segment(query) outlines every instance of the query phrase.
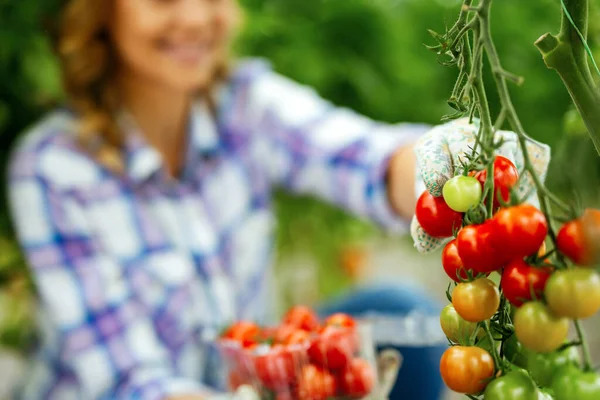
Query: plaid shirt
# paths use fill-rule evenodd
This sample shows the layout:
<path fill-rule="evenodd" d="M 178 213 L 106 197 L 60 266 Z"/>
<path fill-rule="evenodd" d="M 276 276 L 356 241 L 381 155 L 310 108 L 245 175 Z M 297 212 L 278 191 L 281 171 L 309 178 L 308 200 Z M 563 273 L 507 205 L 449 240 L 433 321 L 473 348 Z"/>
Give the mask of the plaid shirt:
<path fill-rule="evenodd" d="M 296 193 L 312 194 L 376 222 L 391 231 L 404 231 L 407 224 L 392 213 L 387 202 L 384 177 L 391 152 L 423 133 L 424 125 L 382 125 L 324 101 L 312 90 L 278 75 L 260 60 L 250 60 L 240 64 L 217 93 L 218 115 L 215 122 L 201 101 L 194 105 L 189 126 L 187 162 L 179 179 L 170 179 L 156 150 L 145 143 L 133 122 L 121 121 L 126 137 L 126 173 L 122 176 L 113 175 L 77 148 L 73 134 L 75 117 L 67 111 L 55 111 L 30 130 L 19 142 L 11 158 L 9 190 L 13 219 L 39 293 L 41 342 L 29 368 L 23 393 L 25 399 L 99 399 L 118 398 L 161 399 L 169 395 L 185 393 L 210 394 L 206 381 L 207 341 L 223 325 L 239 317 L 264 321 L 269 315 L 269 268 L 273 237 L 272 189 L 276 184 Z"/>

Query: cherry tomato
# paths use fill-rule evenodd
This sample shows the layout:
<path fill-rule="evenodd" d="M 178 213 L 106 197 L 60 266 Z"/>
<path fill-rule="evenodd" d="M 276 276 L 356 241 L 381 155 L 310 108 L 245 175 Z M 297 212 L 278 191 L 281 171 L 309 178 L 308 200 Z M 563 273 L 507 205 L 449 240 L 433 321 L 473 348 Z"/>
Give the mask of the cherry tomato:
<path fill-rule="evenodd" d="M 451 340 L 453 343 L 466 344 L 468 339 L 472 336 L 477 327 L 477 323 L 468 322 L 465 320 L 457 313 L 452 304 L 448 304 L 442 311 L 440 315 L 440 323 L 443 331 L 449 340 Z"/>
<path fill-rule="evenodd" d="M 462 214 L 450 209 L 442 197 L 435 197 L 426 191 L 418 198 L 415 214 L 417 220 L 425 232 L 431 236 L 443 238 L 453 236 L 455 230 L 459 229 L 462 225 Z"/>
<path fill-rule="evenodd" d="M 318 365 L 334 370 L 345 368 L 350 361 L 357 348 L 356 332 L 352 329 L 348 328 L 341 328 L 333 326 L 327 326 L 318 337 L 314 339 L 308 350 L 308 355 L 311 361 Z"/>
<path fill-rule="evenodd" d="M 242 344 L 243 347 L 249 347 L 256 344 L 260 339 L 261 332 L 261 328 L 256 324 L 252 322 L 244 321 L 240 321 L 231 325 L 222 333 L 221 338 L 223 339 L 235 341 Z"/>
<path fill-rule="evenodd" d="M 538 400 L 538 388 L 524 370 L 513 370 L 489 383 L 486 388 L 484 394 L 484 400 Z"/>
<path fill-rule="evenodd" d="M 518 340 L 522 343 L 524 347 L 535 352 L 544 353 L 552 352 L 561 346 L 567 337 L 569 326 L 568 319 L 555 316 L 548 308 L 545 304 L 539 301 L 533 301 L 524 304 L 523 306 L 516 310 L 513 321 L 516 335 Z"/>
<path fill-rule="evenodd" d="M 342 313 L 335 313 L 328 317 L 325 321 L 325 326 L 332 326 L 352 328 L 356 327 L 356 322 L 354 318 L 348 314 Z"/>
<path fill-rule="evenodd" d="M 555 374 L 559 369 L 567 365 L 579 365 L 580 360 L 578 351 L 576 347 L 571 346 L 565 349 L 548 353 L 527 352 L 527 362 L 525 366 L 539 386 L 544 387 L 550 387 Z"/>
<path fill-rule="evenodd" d="M 529 204 L 523 204 L 502 209 L 490 220 L 491 228 L 494 234 L 491 238 L 493 246 L 498 252 L 502 252 L 509 260 L 526 257 L 537 253 L 545 239 L 548 232 L 548 225 L 545 216 L 540 210 Z"/>
<path fill-rule="evenodd" d="M 552 268 L 531 266 L 521 259 L 517 259 L 506 266 L 502 274 L 501 285 L 503 293 L 507 300 L 511 302 L 514 306 L 520 307 L 526 301 L 540 299 L 545 287 L 546 283 L 552 272 Z"/>
<path fill-rule="evenodd" d="M 573 399 L 582 400 L 595 400 L 600 399 L 600 375 L 596 372 L 584 372 L 573 365 L 568 365 L 558 370 L 552 382 L 552 387 L 555 400 L 569 400 Z"/>
<path fill-rule="evenodd" d="M 440 371 L 444 382 L 450 389 L 456 392 L 466 394 L 476 394 L 482 391 L 494 375 L 495 367 L 493 359 L 489 352 L 479 347 L 467 347 L 456 345 L 448 348 L 442 356 L 440 363 Z"/>
<path fill-rule="evenodd" d="M 469 209 L 477 206 L 481 200 L 482 194 L 482 189 L 480 184 L 476 178 L 468 176 L 459 175 L 452 178 L 445 183 L 442 191 L 444 200 L 453 211 L 460 212 L 467 212 Z"/>
<path fill-rule="evenodd" d="M 508 261 L 504 259 L 502 252 L 498 252 L 493 246 L 493 242 L 492 238 L 495 233 L 492 228 L 489 220 L 479 225 L 469 225 L 460 230 L 457 236 L 456 243 L 459 256 L 462 261 L 465 268 L 480 273 L 489 273 L 499 269 Z"/>
<path fill-rule="evenodd" d="M 582 217 L 568 222 L 562 226 L 557 235 L 557 249 L 578 265 L 587 266 L 595 265 L 599 261 L 600 252 L 598 244 L 599 234 L 594 232 L 600 232 L 600 210 L 587 209 Z"/>
<path fill-rule="evenodd" d="M 358 358 L 354 358 L 340 376 L 339 392 L 344 396 L 349 396 L 355 398 L 362 398 L 368 395 L 372 391 L 375 384 L 375 372 L 373 367 L 366 360 Z"/>
<path fill-rule="evenodd" d="M 584 268 L 572 268 L 574 269 L 561 270 L 556 272 L 551 276 L 546 285 L 545 294 L 549 309 L 557 316 L 572 319 L 582 319 L 590 317 L 600 310 L 600 276 L 595 270 Z"/>
<path fill-rule="evenodd" d="M 330 372 L 318 366 L 310 364 L 302 368 L 298 384 L 298 395 L 301 400 L 326 400 L 335 396 L 337 390 L 335 378 Z"/>
<path fill-rule="evenodd" d="M 502 205 L 498 199 L 500 197 L 507 204 L 510 200 L 511 189 L 518 183 L 519 175 L 515 165 L 506 157 L 498 155 L 495 159 L 493 169 L 494 167 L 494 189 L 495 193 L 493 197 L 493 209 L 496 210 Z M 487 170 L 485 169 L 475 173 L 475 177 L 480 183 L 483 190 L 487 176 Z"/>
<path fill-rule="evenodd" d="M 294 325 L 284 323 L 276 328 L 274 335 L 274 344 L 285 344 L 290 336 L 300 329 Z"/>
<path fill-rule="evenodd" d="M 459 283 L 454 289 L 452 295 L 452 303 L 457 313 L 465 320 L 471 322 L 478 322 L 486 320 L 492 317 L 498 309 L 500 302 L 500 296 L 498 288 L 492 281 L 486 278 L 480 278 L 470 282 Z"/>
<path fill-rule="evenodd" d="M 295 366 L 303 360 L 304 351 L 293 350 L 280 345 L 275 345 L 265 354 L 257 355 L 254 360 L 256 375 L 263 385 L 270 389 L 284 388 L 288 386 L 296 380 L 296 371 Z"/>
<path fill-rule="evenodd" d="M 288 311 L 284 316 L 282 320 L 283 324 L 288 325 L 294 326 L 297 328 L 309 331 L 316 331 L 319 326 L 319 322 L 316 313 L 310 308 L 306 306 L 301 305 L 297 305 L 288 310 Z"/>
<path fill-rule="evenodd" d="M 288 336 L 287 336 L 285 341 L 283 344 L 287 345 L 300 344 L 306 344 L 310 343 L 311 335 L 310 333 L 304 330 L 300 330 L 298 329 L 293 332 Z"/>
<path fill-rule="evenodd" d="M 444 270 L 450 278 L 456 282 L 460 282 L 460 280 L 467 280 L 468 276 L 467 277 L 466 270 L 458 253 L 457 243 L 456 239 L 452 239 L 444 248 L 442 254 L 442 263 Z"/>

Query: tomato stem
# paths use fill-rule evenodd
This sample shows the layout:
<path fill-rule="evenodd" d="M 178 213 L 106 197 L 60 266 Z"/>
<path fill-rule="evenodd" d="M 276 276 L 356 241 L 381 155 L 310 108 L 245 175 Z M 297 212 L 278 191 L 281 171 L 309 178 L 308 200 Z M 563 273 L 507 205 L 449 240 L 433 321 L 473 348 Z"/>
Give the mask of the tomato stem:
<path fill-rule="evenodd" d="M 579 338 L 580 345 L 583 355 L 584 360 L 583 361 L 584 365 L 583 366 L 585 371 L 592 371 L 592 364 L 589 347 L 586 337 L 585 332 L 582 328 L 579 320 L 574 320 L 574 324 Z"/>
<path fill-rule="evenodd" d="M 489 322 L 487 319 L 483 324 L 484 329 L 487 336 L 490 341 L 491 346 L 492 354 L 491 354 L 494 360 L 496 367 L 497 370 L 502 370 L 501 358 L 498 354 L 497 348 L 495 342 L 495 341 L 491 332 Z"/>

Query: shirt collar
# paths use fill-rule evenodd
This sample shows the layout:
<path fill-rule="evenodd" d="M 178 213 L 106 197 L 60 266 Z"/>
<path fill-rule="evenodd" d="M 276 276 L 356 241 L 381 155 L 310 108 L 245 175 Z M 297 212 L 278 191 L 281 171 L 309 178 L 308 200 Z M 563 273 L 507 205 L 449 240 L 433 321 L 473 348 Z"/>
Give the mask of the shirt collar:
<path fill-rule="evenodd" d="M 164 169 L 164 161 L 159 152 L 146 141 L 134 119 L 128 112 L 122 111 L 119 116 L 118 122 L 125 135 L 125 152 L 126 174 L 133 182 L 142 182 Z M 208 155 L 214 154 L 219 149 L 219 137 L 216 123 L 205 101 L 199 100 L 192 105 L 187 132 L 187 142 L 186 159 L 183 171 L 184 176 L 190 173 L 201 160 Z"/>

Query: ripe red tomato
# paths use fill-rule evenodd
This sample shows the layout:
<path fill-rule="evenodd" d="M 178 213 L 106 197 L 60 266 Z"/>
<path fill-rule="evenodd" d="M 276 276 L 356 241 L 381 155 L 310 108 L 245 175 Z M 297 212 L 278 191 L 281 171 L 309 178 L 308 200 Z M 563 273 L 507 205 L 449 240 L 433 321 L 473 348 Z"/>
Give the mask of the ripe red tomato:
<path fill-rule="evenodd" d="M 316 313 L 310 308 L 306 306 L 301 305 L 297 305 L 289 309 L 287 313 L 284 316 L 282 320 L 282 325 L 290 325 L 295 327 L 301 329 L 308 331 L 316 331 L 319 326 L 319 322 Z"/>
<path fill-rule="evenodd" d="M 265 354 L 257 355 L 254 359 L 254 365 L 257 377 L 264 386 L 270 389 L 284 388 L 295 382 L 296 378 L 296 365 L 306 360 L 304 356 L 304 351 L 300 350 L 293 350 L 287 347 L 280 345 L 275 345 Z"/>
<path fill-rule="evenodd" d="M 325 321 L 325 326 L 332 326 L 352 328 L 356 327 L 356 322 L 354 318 L 348 314 L 342 313 L 335 313 L 328 317 Z"/>
<path fill-rule="evenodd" d="M 231 325 L 225 330 L 221 336 L 222 339 L 230 340 L 235 341 L 241 343 L 243 347 L 250 347 L 256 344 L 260 340 L 261 334 L 261 328 L 256 324 L 252 322 L 244 321 L 240 321 Z"/>
<path fill-rule="evenodd" d="M 519 308 L 524 302 L 541 298 L 548 279 L 552 273 L 552 269 L 548 267 L 537 267 L 529 265 L 522 259 L 517 259 L 506 266 L 503 272 L 501 280 L 501 285 L 505 298 Z"/>
<path fill-rule="evenodd" d="M 355 358 L 341 374 L 339 387 L 340 393 L 344 396 L 350 396 L 356 398 L 361 398 L 367 396 L 373 389 L 375 382 L 375 372 L 373 368 L 365 359 Z"/>
<path fill-rule="evenodd" d="M 515 165 L 506 157 L 498 155 L 495 159 L 493 169 L 494 167 L 494 189 L 495 193 L 493 197 L 493 209 L 497 210 L 501 205 L 498 199 L 500 196 L 504 202 L 508 202 L 510 199 L 511 190 L 518 182 L 519 178 L 519 174 Z M 485 169 L 476 173 L 475 177 L 481 184 L 482 188 L 484 187 L 487 176 L 487 170 Z"/>
<path fill-rule="evenodd" d="M 327 326 L 318 337 L 317 336 L 308 349 L 308 355 L 311 361 L 318 365 L 334 370 L 345 368 L 351 360 L 353 355 L 357 349 L 356 333 L 354 329 L 346 328 L 341 328 L 333 326 Z"/>
<path fill-rule="evenodd" d="M 565 255 L 575 263 L 582 266 L 590 266 L 596 264 L 599 260 L 600 251 L 593 232 L 599 230 L 600 224 L 600 210 L 587 209 L 582 217 L 576 219 L 568 222 L 562 226 L 557 235 L 557 247 L 559 251 Z"/>
<path fill-rule="evenodd" d="M 495 234 L 489 220 L 479 225 L 470 225 L 463 228 L 457 235 L 456 244 L 459 256 L 462 261 L 465 268 L 480 273 L 489 273 L 502 267 L 507 261 L 502 254 L 494 249 L 492 239 Z"/>
<path fill-rule="evenodd" d="M 458 253 L 457 243 L 457 239 L 452 239 L 444 248 L 442 254 L 442 263 L 444 270 L 450 278 L 456 282 L 460 282 L 459 276 L 464 281 L 468 278 L 466 270 L 460 257 Z"/>
<path fill-rule="evenodd" d="M 304 330 L 300 330 L 298 329 L 293 332 L 288 336 L 283 344 L 287 345 L 300 344 L 307 344 L 310 342 L 311 334 L 308 332 Z"/>
<path fill-rule="evenodd" d="M 337 390 L 335 377 L 330 372 L 318 366 L 310 364 L 303 367 L 300 376 L 298 384 L 298 395 L 300 400 L 326 400 L 336 395 Z"/>
<path fill-rule="evenodd" d="M 425 232 L 431 236 L 440 238 L 453 236 L 455 229 L 459 229 L 462 225 L 462 213 L 454 211 L 448 206 L 442 197 L 435 197 L 426 190 L 418 199 L 415 213 L 417 220 Z"/>
<path fill-rule="evenodd" d="M 233 391 L 237 390 L 240 386 L 251 383 L 251 380 L 249 374 L 244 373 L 242 370 L 236 369 L 230 371 L 229 376 L 229 388 Z"/>
<path fill-rule="evenodd" d="M 540 210 L 533 206 L 528 204 L 521 204 L 516 206 L 501 209 L 490 221 L 490 227 L 494 233 L 491 237 L 492 244 L 499 254 L 501 251 L 510 260 L 526 257 L 537 253 L 545 239 L 548 232 L 548 224 L 544 215 Z"/>
<path fill-rule="evenodd" d="M 447 349 L 442 356 L 440 364 L 440 370 L 443 380 L 450 389 L 456 392 L 466 394 L 477 394 L 483 390 L 493 376 L 495 371 L 494 361 L 491 355 L 485 350 L 479 347 L 466 347 L 457 345 Z"/>

